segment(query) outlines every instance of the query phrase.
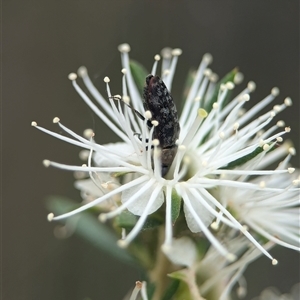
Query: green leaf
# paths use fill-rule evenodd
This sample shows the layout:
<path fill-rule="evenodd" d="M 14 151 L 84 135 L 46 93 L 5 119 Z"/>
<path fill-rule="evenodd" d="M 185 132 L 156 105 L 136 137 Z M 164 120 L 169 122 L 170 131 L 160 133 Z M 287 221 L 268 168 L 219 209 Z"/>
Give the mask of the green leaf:
<path fill-rule="evenodd" d="M 168 274 L 168 276 L 174 279 L 179 283 L 176 290 L 176 294 L 174 298 L 177 299 L 194 300 L 192 297 L 190 290 L 190 289 L 187 283 L 189 279 L 188 277 L 185 269 L 177 271 L 176 271 L 170 274 Z"/>
<path fill-rule="evenodd" d="M 194 270 L 186 268 L 187 269 L 182 269 L 178 271 L 176 271 L 170 274 L 167 275 L 173 279 L 177 279 L 180 283 L 178 287 L 176 292 L 175 299 L 196 300 L 206 300 L 200 296 L 199 288 L 196 282 L 196 275 L 194 271 Z"/>
<path fill-rule="evenodd" d="M 177 193 L 175 189 L 173 189 L 172 192 L 172 201 L 171 210 L 172 222 L 174 225 L 180 213 L 181 205 L 181 198 Z"/>
<path fill-rule="evenodd" d="M 181 269 L 181 270 L 173 272 L 169 274 L 168 273 L 168 277 L 182 281 L 186 281 L 188 280 L 187 277 L 187 275 L 185 271 L 184 273 L 185 269 Z"/>
<path fill-rule="evenodd" d="M 119 227 L 120 228 L 131 229 L 134 227 L 138 220 L 138 216 L 135 215 L 128 211 L 122 211 L 115 219 L 115 225 Z"/>
<path fill-rule="evenodd" d="M 130 69 L 135 82 L 137 86 L 138 90 L 142 91 L 145 84 L 145 79 L 146 77 L 149 73 L 145 67 L 143 65 L 136 61 L 131 59 L 130 62 Z"/>
<path fill-rule="evenodd" d="M 247 155 L 229 163 L 227 166 L 220 168 L 221 169 L 232 169 L 236 167 L 240 166 L 246 163 L 251 160 L 264 151 L 263 148 L 264 147 L 257 147 L 255 150 Z M 276 147 L 274 146 L 268 150 L 268 152 L 273 151 Z"/>
<path fill-rule="evenodd" d="M 207 103 L 204 108 L 208 113 L 211 111 L 213 103 L 217 102 L 220 86 L 228 82 L 233 82 L 234 80 L 235 75 L 238 73 L 238 69 L 236 68 L 234 69 L 223 77 L 218 83 L 215 88 L 215 90 L 211 98 Z M 223 102 L 222 108 L 226 106 L 226 105 L 229 101 L 231 97 L 232 92 L 229 90 Z"/>
<path fill-rule="evenodd" d="M 129 229 L 130 230 L 134 227 L 137 222 L 139 218 L 139 217 L 135 215 L 128 211 L 123 211 L 122 213 L 118 215 L 115 219 L 115 225 L 121 228 Z M 162 219 L 158 214 L 154 213 L 154 214 L 148 216 L 142 228 L 143 230 L 152 229 L 163 224 L 163 220 Z"/>
<path fill-rule="evenodd" d="M 103 224 L 98 221 L 95 216 L 87 212 L 83 212 L 75 216 L 77 218 L 71 217 L 67 220 L 71 222 L 74 221 L 75 233 L 77 234 L 89 242 L 97 248 L 102 250 L 123 262 L 133 265 L 134 264 L 134 260 L 125 250 L 118 247 L 117 244 L 117 237 Z M 48 209 L 56 215 L 59 215 L 67 212 L 73 209 L 75 204 L 72 200 L 59 196 L 51 196 L 46 199 L 46 205 Z"/>
<path fill-rule="evenodd" d="M 245 156 L 238 159 L 229 163 L 227 166 L 220 168 L 221 169 L 232 169 L 234 168 L 242 165 L 249 161 L 255 157 L 259 154 L 263 152 L 263 148 L 261 147 L 257 147 L 254 151 Z"/>
<path fill-rule="evenodd" d="M 153 296 L 155 291 L 156 287 L 154 283 L 150 282 L 151 283 L 147 283 L 147 293 L 148 299 L 152 299 Z"/>
<path fill-rule="evenodd" d="M 162 300 L 168 300 L 172 299 L 172 298 L 175 294 L 177 291 L 180 284 L 180 281 L 176 279 L 174 280 L 172 280 L 165 293 L 162 298 Z"/>

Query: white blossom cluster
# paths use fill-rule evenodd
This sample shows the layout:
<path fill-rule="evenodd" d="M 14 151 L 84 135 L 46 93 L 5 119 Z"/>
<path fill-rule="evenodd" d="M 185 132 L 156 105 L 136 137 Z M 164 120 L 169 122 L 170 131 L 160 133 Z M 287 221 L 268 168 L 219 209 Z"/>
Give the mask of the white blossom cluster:
<path fill-rule="evenodd" d="M 211 54 L 205 54 L 192 80 L 179 120 L 181 131 L 176 143 L 178 150 L 167 174 L 163 177 L 161 173 L 161 149 L 158 140 L 152 138 L 157 122 L 152 120 L 152 128 L 147 125 L 152 116 L 152 111 L 144 111 L 141 92 L 137 87 L 131 71 L 129 55 L 130 49 L 129 44 L 123 44 L 119 46 L 122 63 L 122 95 L 112 95 L 109 86 L 110 78 L 104 77 L 108 99 L 104 98 L 94 86 L 85 67 L 79 68 L 78 73 L 71 73 L 69 77 L 76 91 L 97 116 L 120 138 L 120 142 L 111 144 L 100 144 L 95 142 L 93 131 L 87 130 L 83 137 L 77 134 L 62 124 L 58 118 L 53 119 L 70 137 L 55 133 L 38 126 L 36 122 L 32 122 L 33 126 L 57 138 L 88 150 L 87 163 L 81 166 L 72 166 L 45 160 L 44 165 L 89 174 L 89 179 L 76 181 L 76 185 L 82 192 L 85 202 L 81 207 L 60 216 L 49 215 L 48 220 L 60 220 L 81 212 L 94 206 L 101 206 L 104 212 L 98 218 L 103 221 L 117 216 L 125 210 L 139 217 L 133 229 L 128 232 L 124 231 L 118 245 L 125 247 L 140 233 L 148 217 L 165 205 L 165 237 L 162 248 L 171 261 L 193 269 L 201 267 L 196 265 L 197 257 L 192 246 L 186 250 L 188 243 L 179 243 L 173 236 L 172 204 L 174 193 L 182 199 L 184 216 L 189 230 L 194 233 L 202 233 L 213 246 L 201 263 L 205 264 L 218 256 L 224 273 L 226 268 L 226 263 L 235 261 L 239 249 L 245 245 L 249 247 L 249 256 L 243 256 L 229 272 L 231 278 L 223 292 L 225 300 L 231 285 L 237 281 L 245 266 L 262 253 L 272 260 L 273 265 L 277 263 L 268 250 L 274 243 L 299 251 L 299 172 L 290 166 L 289 160 L 295 153 L 295 149 L 282 139 L 291 130 L 282 120 L 274 124 L 274 118 L 283 110 L 293 104 L 288 97 L 267 112 L 265 108 L 279 95 L 279 88 L 273 88 L 267 96 L 247 111 L 243 105 L 249 101 L 255 89 L 255 83 L 250 81 L 242 91 L 228 102 L 228 95 L 241 80 L 242 75 L 237 72 L 233 80 L 217 85 L 217 75 L 208 68 L 212 60 Z M 151 74 L 158 74 L 158 64 L 161 63 L 161 78 L 170 92 L 178 58 L 182 54 L 180 49 L 164 49 L 160 55 L 156 55 Z M 217 232 L 224 226 L 232 232 L 240 232 L 240 236 L 232 238 L 231 242 L 217 237 Z M 221 278 L 215 276 L 207 281 L 201 289 L 209 289 L 213 282 Z M 90 95 L 85 92 L 77 82 L 78 77 L 82 80 Z M 210 109 L 206 109 L 217 88 L 217 96 Z M 270 244 L 263 244 L 256 236 L 262 236 Z M 275 162 L 280 162 L 275 170 L 268 167 Z M 137 117 L 132 108 L 140 112 L 144 118 Z"/>

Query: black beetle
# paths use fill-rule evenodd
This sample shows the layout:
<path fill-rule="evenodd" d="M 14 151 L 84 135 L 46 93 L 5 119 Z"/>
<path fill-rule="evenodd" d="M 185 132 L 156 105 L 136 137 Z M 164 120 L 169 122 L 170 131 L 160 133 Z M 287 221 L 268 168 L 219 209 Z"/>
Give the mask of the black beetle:
<path fill-rule="evenodd" d="M 147 125 L 150 130 L 153 126 L 152 121 L 157 121 L 158 125 L 153 129 L 153 139 L 157 139 L 159 141 L 159 145 L 162 151 L 161 156 L 161 173 L 163 177 L 167 174 L 177 152 L 178 147 L 176 143 L 180 132 L 180 127 L 177 110 L 173 99 L 166 86 L 159 76 L 154 76 L 150 74 L 146 78 L 146 83 L 143 92 L 144 103 L 143 103 L 145 111 L 151 111 L 151 119 L 147 120 Z M 143 115 L 128 104 L 124 102 L 140 119 L 145 120 Z M 114 96 L 113 99 L 118 100 L 122 100 L 118 97 Z M 140 140 L 142 136 L 138 133 L 134 133 L 137 134 Z M 147 146 L 146 150 L 148 150 Z"/>
<path fill-rule="evenodd" d="M 176 155 L 178 146 L 177 146 L 176 142 L 179 136 L 180 130 L 180 126 L 176 107 L 172 97 L 163 81 L 158 76 L 148 75 L 146 78 L 146 84 L 143 91 L 144 105 L 144 109 L 150 111 L 152 115 L 151 120 L 147 124 L 151 129 L 151 121 L 156 120 L 159 124 L 154 128 L 153 135 L 153 139 L 158 139 L 162 150 L 161 157 L 162 171 L 161 169 L 162 177 L 166 175 Z"/>

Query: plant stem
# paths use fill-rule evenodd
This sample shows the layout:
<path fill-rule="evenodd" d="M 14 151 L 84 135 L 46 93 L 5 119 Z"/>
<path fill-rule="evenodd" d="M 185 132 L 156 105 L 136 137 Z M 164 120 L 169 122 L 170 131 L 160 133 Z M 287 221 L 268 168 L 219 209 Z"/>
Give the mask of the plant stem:
<path fill-rule="evenodd" d="M 158 243 L 156 261 L 154 268 L 150 271 L 150 277 L 151 281 L 155 283 L 155 291 L 152 300 L 161 300 L 162 297 L 166 290 L 169 280 L 167 276 L 167 274 L 173 271 L 174 267 L 170 262 L 162 251 L 161 246 L 164 240 L 165 230 L 164 231 L 164 226 L 161 226 L 158 231 Z"/>

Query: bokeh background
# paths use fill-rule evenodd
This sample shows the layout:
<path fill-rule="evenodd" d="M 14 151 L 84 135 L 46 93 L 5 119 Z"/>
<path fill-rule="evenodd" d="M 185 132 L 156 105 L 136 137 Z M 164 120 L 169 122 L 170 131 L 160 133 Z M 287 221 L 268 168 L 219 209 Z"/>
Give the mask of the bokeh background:
<path fill-rule="evenodd" d="M 80 133 L 86 128 L 92 128 L 96 131 L 98 140 L 104 143 L 117 140 L 85 105 L 70 85 L 67 75 L 82 65 L 87 66 L 90 74 L 99 90 L 105 95 L 104 76 L 111 77 L 113 94 L 119 94 L 121 85 L 120 57 L 116 46 L 127 41 L 132 47 L 131 57 L 142 62 L 150 71 L 154 55 L 166 46 L 183 48 L 183 54 L 180 58 L 173 86 L 173 98 L 180 99 L 185 76 L 190 67 L 197 67 L 203 54 L 209 52 L 214 55 L 213 70 L 222 76 L 237 65 L 245 75 L 245 81 L 254 80 L 257 84 L 257 90 L 251 101 L 258 101 L 268 94 L 272 86 L 278 86 L 281 91 L 278 104 L 288 95 L 294 100 L 294 106 L 280 115 L 293 128 L 289 138 L 293 139 L 299 152 L 299 0 L 226 0 L 220 1 L 188 0 L 184 1 L 114 0 L 66 0 L 58 1 L 30 0 L 2 1 L 2 48 L 3 52 L 2 61 L 2 177 L 2 300 L 47 300 L 120 299 L 134 286 L 134 282 L 141 278 L 138 271 L 116 261 L 76 236 L 63 240 L 56 239 L 53 234 L 54 224 L 46 222 L 45 198 L 49 195 L 62 195 L 80 201 L 79 193 L 73 188 L 73 177 L 71 173 L 43 167 L 42 160 L 46 158 L 71 164 L 79 164 L 78 148 L 65 144 L 32 128 L 30 124 L 34 119 L 39 124 L 58 132 L 58 127 L 51 123 L 54 116 L 58 116 L 67 126 Z M 263 257 L 248 268 L 246 275 L 249 290 L 246 299 L 250 299 L 272 284 L 285 293 L 299 280 L 299 254 L 278 248 L 271 252 L 279 261 L 279 266 L 273 267 L 268 259 Z M 299 166 L 299 160 L 294 158 L 294 165 Z"/>

